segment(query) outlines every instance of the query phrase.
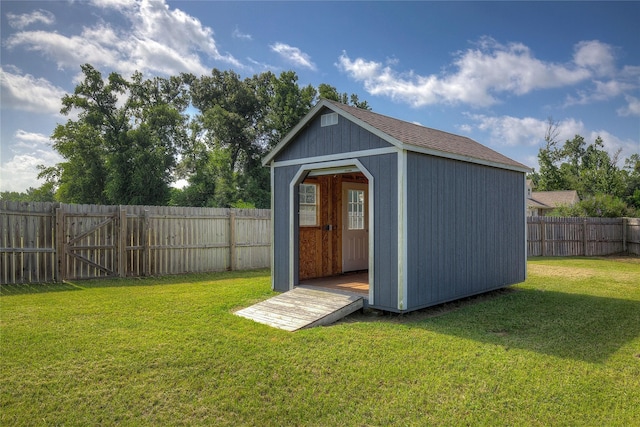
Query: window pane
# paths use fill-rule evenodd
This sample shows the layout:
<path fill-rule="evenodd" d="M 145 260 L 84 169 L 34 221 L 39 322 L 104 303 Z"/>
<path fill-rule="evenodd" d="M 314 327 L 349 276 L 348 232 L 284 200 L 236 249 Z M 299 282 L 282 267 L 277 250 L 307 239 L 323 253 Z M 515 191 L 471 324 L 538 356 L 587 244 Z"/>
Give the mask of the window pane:
<path fill-rule="evenodd" d="M 365 228 L 364 213 L 364 209 L 365 195 L 363 190 L 348 190 L 348 204 L 347 208 L 348 216 L 348 229 L 352 230 L 363 229 Z"/>
<path fill-rule="evenodd" d="M 317 184 L 299 184 L 299 222 L 300 226 L 313 226 L 317 225 L 317 203 L 316 205 L 317 197 Z"/>

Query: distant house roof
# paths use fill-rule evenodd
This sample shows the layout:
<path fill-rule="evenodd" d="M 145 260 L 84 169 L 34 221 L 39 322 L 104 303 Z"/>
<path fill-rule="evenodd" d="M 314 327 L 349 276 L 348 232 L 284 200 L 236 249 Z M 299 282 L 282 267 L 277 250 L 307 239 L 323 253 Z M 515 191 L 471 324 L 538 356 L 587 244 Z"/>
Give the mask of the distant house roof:
<path fill-rule="evenodd" d="M 552 209 L 563 205 L 570 206 L 580 201 L 577 192 L 574 190 L 565 190 L 563 191 L 550 191 L 532 192 L 531 195 L 527 201 L 527 206 L 531 208 Z"/>
<path fill-rule="evenodd" d="M 367 110 L 324 99 L 321 99 L 316 105 L 302 120 L 263 160 L 263 164 L 268 164 L 305 126 L 317 113 L 325 107 L 370 131 L 398 148 L 444 157 L 470 162 L 516 170 L 523 172 L 530 172 L 530 168 L 499 153 L 469 138 L 430 128 L 386 116 Z"/>

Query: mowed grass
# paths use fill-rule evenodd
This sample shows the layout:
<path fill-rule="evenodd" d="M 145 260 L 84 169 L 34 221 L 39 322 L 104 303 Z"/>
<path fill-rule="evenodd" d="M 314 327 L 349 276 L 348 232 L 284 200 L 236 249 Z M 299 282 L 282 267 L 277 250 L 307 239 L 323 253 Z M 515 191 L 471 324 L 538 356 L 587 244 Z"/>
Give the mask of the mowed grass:
<path fill-rule="evenodd" d="M 489 294 L 405 315 L 355 314 L 332 326 L 287 333 L 233 315 L 233 311 L 271 296 L 268 270 L 158 278 L 75 282 L 66 284 L 29 286 L 3 286 L 0 301 L 1 361 L 0 425 L 248 425 L 252 426 L 521 425 L 533 426 L 564 425 L 623 426 L 640 425 L 640 264 L 637 259 L 534 259 L 529 262 L 529 279 L 523 284 Z"/>

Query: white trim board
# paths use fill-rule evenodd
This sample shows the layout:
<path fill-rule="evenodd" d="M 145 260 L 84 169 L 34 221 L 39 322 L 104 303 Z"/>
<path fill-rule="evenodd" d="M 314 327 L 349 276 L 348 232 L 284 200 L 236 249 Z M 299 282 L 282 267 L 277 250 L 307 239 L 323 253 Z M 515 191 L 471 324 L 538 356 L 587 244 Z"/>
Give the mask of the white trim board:
<path fill-rule="evenodd" d="M 345 159 L 341 160 L 314 163 L 302 164 L 292 179 L 289 184 L 289 265 L 289 289 L 293 289 L 295 285 L 295 268 L 297 264 L 295 258 L 295 245 L 300 243 L 294 238 L 295 234 L 296 216 L 297 207 L 295 203 L 295 187 L 307 176 L 313 171 L 319 171 L 338 170 L 342 168 L 355 167 L 357 170 L 365 175 L 368 181 L 369 237 L 369 271 L 368 275 L 369 281 L 369 304 L 373 306 L 375 299 L 374 286 L 375 270 L 374 255 L 375 219 L 374 210 L 374 177 L 364 166 L 358 159 Z"/>

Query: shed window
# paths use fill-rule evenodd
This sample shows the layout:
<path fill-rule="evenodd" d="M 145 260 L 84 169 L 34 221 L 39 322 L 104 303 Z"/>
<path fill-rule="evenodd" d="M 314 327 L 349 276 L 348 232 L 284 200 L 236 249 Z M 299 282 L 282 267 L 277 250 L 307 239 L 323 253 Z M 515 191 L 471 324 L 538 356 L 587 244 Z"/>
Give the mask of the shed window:
<path fill-rule="evenodd" d="M 349 190 L 348 191 L 348 230 L 360 230 L 365 229 L 364 204 L 365 206 L 365 192 L 361 190 Z"/>
<path fill-rule="evenodd" d="M 332 113 L 328 114 L 325 114 L 321 116 L 321 126 L 324 127 L 328 126 L 335 125 L 338 123 L 338 114 L 336 113 Z"/>
<path fill-rule="evenodd" d="M 317 204 L 318 198 L 317 191 L 317 184 L 299 184 L 299 222 L 300 226 L 317 226 L 318 224 L 317 211 L 318 213 Z"/>

